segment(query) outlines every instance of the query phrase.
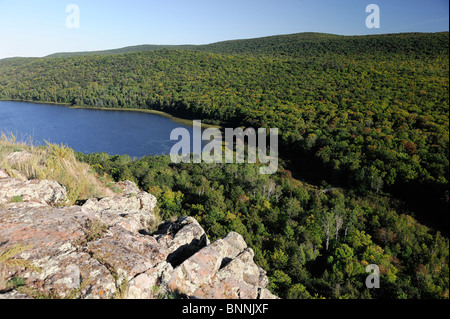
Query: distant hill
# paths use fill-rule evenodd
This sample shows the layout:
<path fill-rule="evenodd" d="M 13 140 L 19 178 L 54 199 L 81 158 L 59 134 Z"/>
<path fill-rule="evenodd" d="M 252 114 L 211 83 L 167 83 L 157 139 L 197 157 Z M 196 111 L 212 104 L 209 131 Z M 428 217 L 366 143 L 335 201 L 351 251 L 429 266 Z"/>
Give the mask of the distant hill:
<path fill-rule="evenodd" d="M 431 52 L 443 50 L 448 52 L 449 40 L 449 32 L 441 32 L 432 34 L 418 33 L 410 33 L 356 36 L 346 36 L 318 33 L 303 33 L 274 36 L 244 40 L 239 40 L 220 42 L 198 47 L 197 50 L 226 54 L 251 54 L 279 56 L 311 56 L 319 54 L 323 54 L 327 55 L 336 54 L 352 55 L 359 54 L 415 54 L 419 52 L 422 54 L 430 54 Z"/>
<path fill-rule="evenodd" d="M 142 45 L 132 46 L 121 48 L 116 49 L 95 51 L 75 52 L 64 52 L 52 54 L 46 57 L 59 57 L 57 58 L 68 57 L 84 56 L 93 55 L 110 55 L 123 54 L 137 52 L 148 51 L 152 51 L 166 49 L 194 49 L 196 45 L 152 45 L 148 44 L 146 45 Z"/>
<path fill-rule="evenodd" d="M 427 55 L 436 50 L 448 50 L 449 42 L 449 32 L 441 32 L 437 33 L 407 33 L 359 36 L 348 36 L 320 33 L 302 33 L 272 36 L 258 38 L 226 41 L 203 45 L 139 45 L 110 50 L 64 53 L 55 53 L 47 57 L 68 57 L 92 55 L 109 55 L 168 49 L 177 50 L 188 50 L 208 52 L 222 54 L 286 56 L 308 56 L 320 54 L 384 54 L 388 53 L 415 54 L 419 52 Z"/>
<path fill-rule="evenodd" d="M 33 61 L 38 59 L 40 58 L 30 58 L 16 57 L 12 57 L 14 58 L 10 58 L 0 59 L 0 67 L 13 67 L 21 65 L 25 63 Z"/>

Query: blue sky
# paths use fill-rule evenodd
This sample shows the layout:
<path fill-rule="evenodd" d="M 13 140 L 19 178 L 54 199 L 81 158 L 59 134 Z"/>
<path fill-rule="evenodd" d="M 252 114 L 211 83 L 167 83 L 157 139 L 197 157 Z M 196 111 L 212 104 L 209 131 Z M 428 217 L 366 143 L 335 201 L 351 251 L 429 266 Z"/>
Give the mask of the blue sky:
<path fill-rule="evenodd" d="M 269 0 L 157 0 L 129 0 L 125 1 L 99 0 L 0 0 L 0 58 L 16 56 L 42 56 L 57 52 L 70 51 L 83 51 L 109 49 L 141 44 L 203 44 L 226 40 L 303 32 L 321 32 L 345 35 L 352 35 L 409 32 L 433 32 L 449 30 L 449 0 Z M 365 11 L 367 5 L 372 3 L 380 6 L 380 29 L 368 29 L 365 24 L 366 17 L 370 14 Z M 74 3 L 80 8 L 80 28 L 66 28 L 66 6 Z"/>

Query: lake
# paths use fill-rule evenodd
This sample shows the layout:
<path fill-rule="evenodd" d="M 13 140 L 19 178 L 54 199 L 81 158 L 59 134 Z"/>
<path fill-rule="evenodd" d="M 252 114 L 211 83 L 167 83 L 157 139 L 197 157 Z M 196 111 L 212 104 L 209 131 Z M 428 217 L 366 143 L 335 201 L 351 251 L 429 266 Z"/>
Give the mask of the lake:
<path fill-rule="evenodd" d="M 169 154 L 171 147 L 178 141 L 170 141 L 170 134 L 173 129 L 180 127 L 188 129 L 192 137 L 192 126 L 181 124 L 168 117 L 148 113 L 129 111 L 120 111 L 85 109 L 75 109 L 59 105 L 41 104 L 25 102 L 18 102 L 0 101 L 0 132 L 7 133 L 11 132 L 21 141 L 31 140 L 34 145 L 45 144 L 44 140 L 52 143 L 63 144 L 83 153 L 105 152 L 111 155 L 117 155 L 127 154 L 133 157 L 140 157 L 148 155 L 154 155 Z"/>

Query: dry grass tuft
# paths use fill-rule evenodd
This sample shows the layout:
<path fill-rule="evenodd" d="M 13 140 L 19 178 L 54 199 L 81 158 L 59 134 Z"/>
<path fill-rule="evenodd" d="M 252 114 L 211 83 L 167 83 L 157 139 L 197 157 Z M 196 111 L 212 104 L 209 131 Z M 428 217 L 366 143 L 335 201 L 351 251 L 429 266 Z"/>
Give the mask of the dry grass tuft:
<path fill-rule="evenodd" d="M 100 181 L 87 163 L 83 163 L 76 160 L 74 151 L 70 148 L 64 145 L 53 144 L 46 142 L 46 146 L 35 146 L 30 142 L 17 142 L 15 137 L 12 133 L 8 135 L 1 133 L 0 140 L 0 167 L 6 169 L 9 174 L 14 177 L 22 176 L 29 180 L 34 179 L 43 179 L 54 180 L 66 187 L 68 194 L 68 205 L 73 205 L 76 201 L 96 197 L 101 197 L 110 193 L 106 186 Z"/>
<path fill-rule="evenodd" d="M 19 268 L 26 268 L 31 269 L 38 272 L 42 272 L 40 268 L 33 265 L 28 261 L 20 258 L 16 258 L 16 256 L 31 248 L 31 245 L 25 246 L 21 244 L 18 244 L 8 249 L 3 249 L 0 253 L 0 291 L 8 287 L 5 279 L 6 277 L 6 273 L 8 269 Z"/>

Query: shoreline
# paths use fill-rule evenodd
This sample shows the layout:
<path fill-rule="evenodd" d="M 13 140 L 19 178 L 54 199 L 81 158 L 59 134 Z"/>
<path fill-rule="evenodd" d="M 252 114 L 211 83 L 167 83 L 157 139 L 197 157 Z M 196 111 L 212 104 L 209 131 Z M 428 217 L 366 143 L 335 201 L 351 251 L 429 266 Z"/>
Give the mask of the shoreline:
<path fill-rule="evenodd" d="M 47 104 L 51 105 L 67 107 L 73 109 L 99 110 L 102 111 L 110 111 L 133 112 L 137 112 L 151 114 L 160 116 L 168 118 L 177 123 L 190 126 L 193 124 L 193 120 L 177 117 L 163 111 L 147 109 L 129 108 L 107 108 L 103 107 L 81 106 L 73 106 L 72 104 L 68 103 L 44 102 L 40 101 L 22 100 L 4 99 L 0 98 L 0 101 L 11 102 L 19 102 L 39 104 Z M 204 128 L 215 128 L 222 129 L 222 126 L 218 125 L 206 124 L 202 122 L 201 127 Z"/>

